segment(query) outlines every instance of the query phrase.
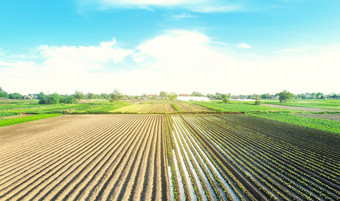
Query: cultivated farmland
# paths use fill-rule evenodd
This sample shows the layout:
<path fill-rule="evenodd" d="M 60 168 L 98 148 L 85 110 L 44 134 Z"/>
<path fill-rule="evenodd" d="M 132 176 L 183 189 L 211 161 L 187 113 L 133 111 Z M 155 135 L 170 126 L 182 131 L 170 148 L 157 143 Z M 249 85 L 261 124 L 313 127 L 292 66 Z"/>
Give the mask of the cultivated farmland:
<path fill-rule="evenodd" d="M 340 146 L 340 138 L 338 134 L 280 122 L 249 115 L 226 115 L 212 114 L 118 114 L 96 115 L 64 115 L 0 128 L 0 200 L 288 200 L 340 200 Z"/>
<path fill-rule="evenodd" d="M 99 115 L 95 116 L 85 115 L 77 116 L 65 116 L 6 127 L 0 128 L 0 200 L 114 200 L 168 200 L 167 190 L 168 186 L 164 127 L 162 127 L 164 117 L 160 115 Z"/>
<path fill-rule="evenodd" d="M 176 112 L 176 111 L 172 104 L 167 102 L 161 103 L 163 102 L 153 102 L 151 103 L 145 103 L 135 104 L 125 107 L 117 109 L 112 111 L 114 113 L 128 113 L 137 114 L 135 113 L 141 114 L 145 114 L 150 113 L 157 114 L 172 113 Z"/>
<path fill-rule="evenodd" d="M 322 146 L 312 143 L 307 148 L 294 145 L 292 137 L 285 140 L 284 131 L 278 134 L 273 133 L 269 134 L 254 130 L 230 120 L 222 115 L 184 115 L 180 116 L 168 116 L 167 120 L 168 124 L 167 131 L 169 163 L 171 167 L 172 183 L 171 197 L 176 196 L 182 200 L 297 200 L 340 200 L 339 144 L 340 140 L 338 136 L 333 137 L 334 142 L 329 145 L 333 148 L 328 151 Z M 326 135 L 322 131 L 319 135 Z M 323 136 L 327 138 L 333 136 Z M 308 129 L 313 132 L 317 131 Z"/>

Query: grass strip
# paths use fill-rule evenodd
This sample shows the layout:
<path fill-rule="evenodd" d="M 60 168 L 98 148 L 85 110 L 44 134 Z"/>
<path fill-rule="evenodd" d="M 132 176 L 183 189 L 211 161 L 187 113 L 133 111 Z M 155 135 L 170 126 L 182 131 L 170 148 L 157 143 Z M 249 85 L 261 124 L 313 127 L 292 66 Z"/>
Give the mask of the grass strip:
<path fill-rule="evenodd" d="M 339 121 L 324 119 L 314 118 L 310 117 L 298 116 L 293 114 L 287 113 L 261 113 L 257 114 L 249 114 L 251 115 L 264 118 L 275 120 L 287 123 L 289 123 L 301 126 L 322 130 L 340 134 L 340 123 Z"/>
<path fill-rule="evenodd" d="M 181 108 L 179 107 L 178 106 L 176 103 L 173 103 L 173 107 L 177 110 L 175 111 L 181 111 Z"/>
<path fill-rule="evenodd" d="M 29 116 L 14 118 L 10 119 L 6 119 L 0 120 L 0 127 L 2 127 L 17 124 L 32 121 L 42 119 L 54 117 L 62 115 L 63 114 L 40 114 L 36 115 Z"/>
<path fill-rule="evenodd" d="M 0 118 L 5 117 L 17 115 L 21 114 L 20 113 L 10 112 L 4 112 L 0 111 Z"/>

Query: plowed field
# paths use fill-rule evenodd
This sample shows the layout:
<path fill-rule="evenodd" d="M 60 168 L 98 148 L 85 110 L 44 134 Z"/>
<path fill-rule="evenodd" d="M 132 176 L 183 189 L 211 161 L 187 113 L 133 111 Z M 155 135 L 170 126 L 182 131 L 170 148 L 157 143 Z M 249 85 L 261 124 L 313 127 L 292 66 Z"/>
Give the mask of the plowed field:
<path fill-rule="evenodd" d="M 340 138 L 337 134 L 245 115 L 190 114 L 116 114 L 114 115 L 67 115 L 0 128 L 0 200 L 280 200 L 340 200 L 340 147 Z"/>
<path fill-rule="evenodd" d="M 163 117 L 159 115 L 85 115 L 83 116 L 65 116 L 1 128 L 0 133 L 0 200 L 130 200 L 168 200 L 167 192 L 168 186 L 165 144 L 165 137 L 162 125 Z"/>

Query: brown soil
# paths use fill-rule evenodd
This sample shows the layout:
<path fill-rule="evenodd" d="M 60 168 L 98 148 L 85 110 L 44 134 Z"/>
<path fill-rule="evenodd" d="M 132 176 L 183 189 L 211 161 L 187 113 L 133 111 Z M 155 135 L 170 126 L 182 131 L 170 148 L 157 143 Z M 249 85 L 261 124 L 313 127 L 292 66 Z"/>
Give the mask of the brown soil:
<path fill-rule="evenodd" d="M 0 128 L 0 200 L 62 200 L 66 199 L 75 200 L 121 199 L 168 200 L 167 190 L 168 186 L 167 180 L 162 179 L 164 171 L 167 175 L 167 166 L 164 159 L 164 132 L 161 115 L 79 115 L 75 116 L 67 115 L 55 118 L 41 120 Z"/>

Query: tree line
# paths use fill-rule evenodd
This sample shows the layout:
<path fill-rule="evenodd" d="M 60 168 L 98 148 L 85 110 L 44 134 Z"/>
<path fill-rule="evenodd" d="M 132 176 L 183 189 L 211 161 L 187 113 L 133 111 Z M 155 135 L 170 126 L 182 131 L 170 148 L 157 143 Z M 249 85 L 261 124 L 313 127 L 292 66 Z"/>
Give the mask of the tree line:
<path fill-rule="evenodd" d="M 34 94 L 22 95 L 19 93 L 8 93 L 0 87 L 0 98 L 7 99 L 39 99 L 39 104 L 56 104 L 63 103 L 68 104 L 77 103 L 77 101 L 87 99 L 87 100 L 96 99 L 103 99 L 112 101 L 129 100 L 147 100 L 164 99 L 168 99 L 172 101 L 176 100 L 178 95 L 175 93 L 170 93 L 163 91 L 160 92 L 159 95 L 149 95 L 145 94 L 141 95 L 126 95 L 116 89 L 111 93 L 102 93 L 98 94 L 92 93 L 84 93 L 80 91 L 76 91 L 75 93 L 70 95 L 64 94 L 52 93 L 54 94 L 44 94 L 42 91 L 38 94 Z M 247 95 L 232 95 L 229 93 L 221 93 L 217 92 L 214 94 L 209 94 L 205 95 L 199 92 L 195 91 L 190 94 L 190 96 L 207 97 L 211 100 L 220 100 L 225 103 L 229 103 L 230 99 L 254 99 L 256 104 L 260 104 L 260 99 L 278 99 L 282 102 L 287 102 L 285 101 L 292 98 L 297 99 L 340 99 L 340 94 L 333 93 L 329 94 L 325 94 L 320 92 L 316 93 L 308 93 L 294 94 L 286 90 L 280 92 L 275 94 L 271 94 L 267 93 L 258 95 L 259 94 Z"/>

